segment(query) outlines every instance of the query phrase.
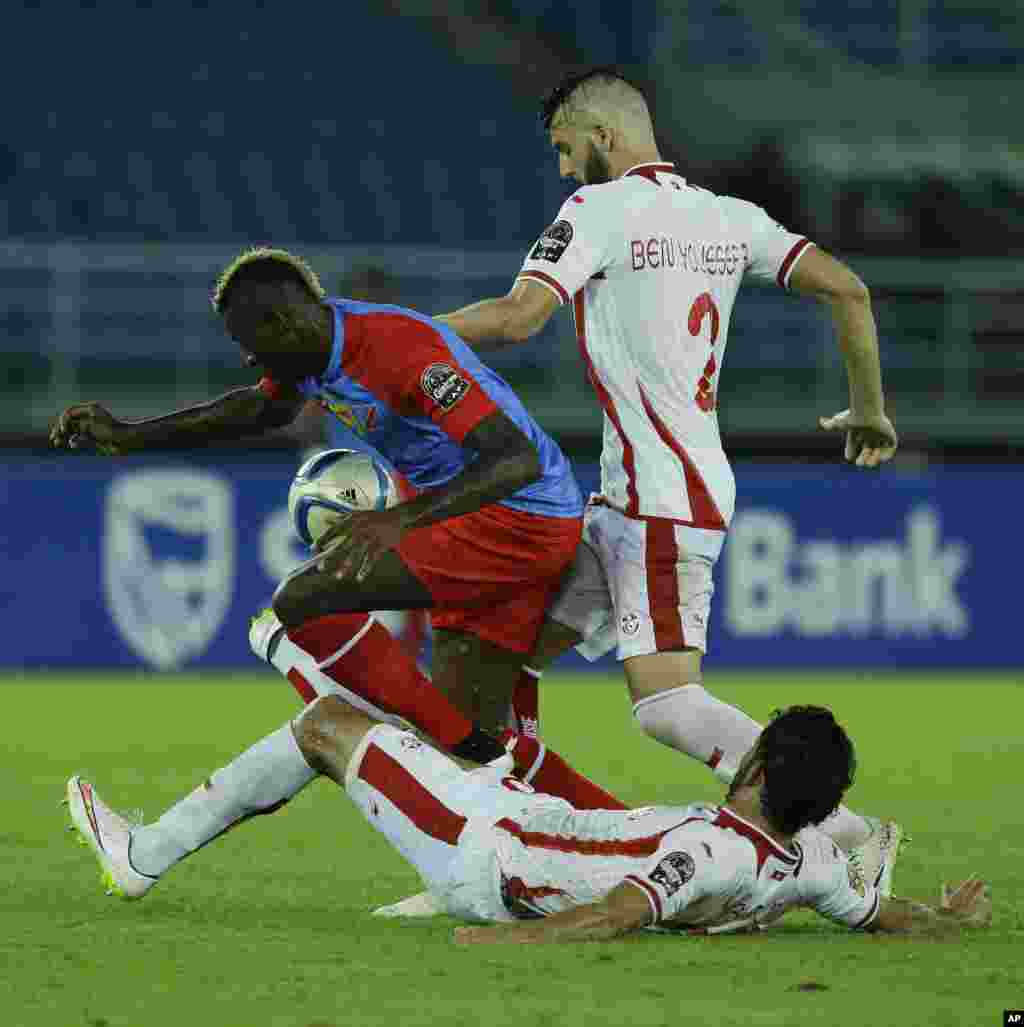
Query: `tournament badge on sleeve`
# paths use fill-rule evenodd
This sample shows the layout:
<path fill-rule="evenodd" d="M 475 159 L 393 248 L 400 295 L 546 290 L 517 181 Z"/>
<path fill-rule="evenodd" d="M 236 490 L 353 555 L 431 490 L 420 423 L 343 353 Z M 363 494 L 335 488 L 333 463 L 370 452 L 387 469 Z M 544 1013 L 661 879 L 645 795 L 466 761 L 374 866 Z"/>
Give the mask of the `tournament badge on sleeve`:
<path fill-rule="evenodd" d="M 537 242 L 530 255 L 531 260 L 541 259 L 554 263 L 558 261 L 569 245 L 573 237 L 573 229 L 571 224 L 564 220 L 559 220 L 548 227 Z"/>

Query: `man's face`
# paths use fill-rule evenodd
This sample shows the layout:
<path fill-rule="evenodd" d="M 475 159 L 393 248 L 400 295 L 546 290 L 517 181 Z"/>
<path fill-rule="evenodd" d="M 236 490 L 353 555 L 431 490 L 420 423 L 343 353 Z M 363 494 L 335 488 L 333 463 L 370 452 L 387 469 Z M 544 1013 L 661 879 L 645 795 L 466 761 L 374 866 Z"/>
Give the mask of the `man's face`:
<path fill-rule="evenodd" d="M 593 130 L 577 128 L 570 124 L 563 123 L 550 129 L 551 144 L 558 154 L 560 177 L 574 179 L 582 185 L 594 185 L 611 181 L 613 177 L 607 157 L 593 142 Z"/>
<path fill-rule="evenodd" d="M 252 368 L 263 367 L 275 376 L 285 379 L 297 379 L 322 372 L 324 366 L 322 328 L 319 316 L 319 304 L 302 296 L 288 296 L 283 302 L 280 288 L 255 284 L 240 285 L 231 295 L 224 316 L 227 331 L 240 347 L 243 363 Z"/>

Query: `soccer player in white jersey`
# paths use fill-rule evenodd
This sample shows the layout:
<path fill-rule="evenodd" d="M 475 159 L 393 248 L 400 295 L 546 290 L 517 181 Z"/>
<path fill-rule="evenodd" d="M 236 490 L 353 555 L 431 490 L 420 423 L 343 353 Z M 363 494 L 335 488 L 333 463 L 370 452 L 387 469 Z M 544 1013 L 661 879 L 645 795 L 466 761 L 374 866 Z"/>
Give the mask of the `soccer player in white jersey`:
<path fill-rule="evenodd" d="M 540 330 L 560 305 L 572 305 L 581 357 L 604 412 L 601 495 L 592 499 L 572 575 L 549 615 L 531 665 L 541 667 L 574 644 L 591 660 L 617 646 L 640 725 L 650 737 L 709 764 L 726 781 L 757 736 L 761 725 L 704 690 L 701 675 L 714 571 L 734 509 L 735 481 L 721 442 L 716 412 L 718 387 L 733 303 L 744 277 L 766 280 L 824 302 L 831 310 L 849 381 L 849 409 L 819 422 L 825 430 L 845 432 L 845 458 L 861 468 L 874 468 L 894 456 L 898 436 L 885 413 L 875 324 L 867 288 L 853 272 L 800 235 L 789 232 L 753 203 L 712 193 L 688 182 L 659 152 L 647 103 L 640 91 L 612 71 L 599 70 L 569 79 L 544 104 L 544 118 L 562 175 L 581 183 L 531 250 L 510 292 L 442 317 L 472 346 L 523 341 Z M 855 815 L 843 807 L 823 828 L 848 851 L 865 845 L 894 856 L 901 833 L 897 825 Z"/>
<path fill-rule="evenodd" d="M 564 800 L 539 794 L 508 774 L 509 757 L 470 772 L 399 727 L 375 723 L 335 695 L 315 700 L 298 718 L 241 755 L 197 790 L 190 807 L 196 849 L 231 826 L 220 822 L 216 793 L 230 773 L 256 806 L 266 800 L 266 781 L 291 781 L 292 795 L 321 772 L 343 786 L 366 818 L 418 872 L 445 912 L 470 922 L 498 921 L 500 926 L 463 928 L 455 934 L 460 943 L 604 940 L 647 925 L 706 934 L 759 926 L 795 907 L 807 907 L 854 929 L 946 933 L 990 923 L 991 907 L 983 882 L 971 879 L 943 898 L 938 909 L 881 896 L 828 838 L 810 826 L 830 815 L 854 777 L 854 746 L 826 708 L 796 706 L 774 717 L 742 760 L 723 805 L 652 806 L 631 811 L 577 810 Z M 98 797 L 90 784 L 75 775 L 67 784 L 73 824 L 98 858 L 110 889 L 138 898 L 156 883 L 131 868 L 131 827 Z M 276 736 L 290 744 L 265 744 Z"/>

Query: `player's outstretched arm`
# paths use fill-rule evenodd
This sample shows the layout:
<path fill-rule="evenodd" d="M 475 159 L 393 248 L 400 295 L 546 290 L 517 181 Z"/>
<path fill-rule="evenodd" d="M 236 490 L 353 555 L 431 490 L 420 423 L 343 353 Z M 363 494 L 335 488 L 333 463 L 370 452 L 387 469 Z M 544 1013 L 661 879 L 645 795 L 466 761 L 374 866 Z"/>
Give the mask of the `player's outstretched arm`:
<path fill-rule="evenodd" d="M 863 467 L 875 467 L 893 457 L 898 444 L 896 432 L 885 413 L 878 345 L 877 331 L 868 289 L 855 273 L 839 261 L 816 247 L 807 247 L 793 271 L 788 284 L 794 291 L 815 297 L 829 306 L 848 374 L 850 407 L 834 417 L 819 419 L 822 429 L 845 432 L 845 459 Z"/>
<path fill-rule="evenodd" d="M 151 448 L 189 448 L 215 441 L 228 440 L 255 434 L 291 423 L 298 414 L 304 401 L 300 393 L 281 392 L 271 398 L 258 385 L 235 390 L 207 403 L 193 406 L 162 416 L 134 421 L 122 421 L 116 418 L 102 405 L 94 402 L 75 405 L 64 411 L 51 426 L 50 441 L 55 448 L 74 449 L 95 449 L 107 455 L 116 455 Z"/>
<path fill-rule="evenodd" d="M 957 934 L 965 929 L 989 927 L 991 923 L 992 908 L 987 886 L 984 881 L 972 877 L 950 891 L 944 882 L 941 890 L 939 907 L 935 908 L 903 898 L 882 898 L 878 916 L 869 929 L 885 932 L 937 936 Z"/>
<path fill-rule="evenodd" d="M 438 315 L 436 319 L 448 325 L 469 345 L 480 348 L 487 343 L 494 345 L 523 342 L 541 330 L 561 303 L 554 292 L 537 282 L 520 279 L 506 296 L 484 300 L 445 315 Z"/>
<path fill-rule="evenodd" d="M 650 923 L 652 919 L 651 907 L 644 893 L 634 885 L 623 883 L 610 892 L 601 902 L 578 907 L 537 920 L 486 926 L 469 926 L 456 929 L 454 939 L 459 944 L 503 943 L 538 943 L 606 941 L 630 932 Z"/>

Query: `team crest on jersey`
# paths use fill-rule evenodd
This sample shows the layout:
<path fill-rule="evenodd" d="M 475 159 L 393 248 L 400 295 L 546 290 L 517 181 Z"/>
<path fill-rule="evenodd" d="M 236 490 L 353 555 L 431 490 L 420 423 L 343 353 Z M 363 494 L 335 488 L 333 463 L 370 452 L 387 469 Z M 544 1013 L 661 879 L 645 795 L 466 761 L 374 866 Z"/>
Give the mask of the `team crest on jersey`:
<path fill-rule="evenodd" d="M 374 427 L 376 423 L 376 408 L 371 404 L 362 404 L 355 406 L 338 400 L 322 398 L 320 403 L 344 425 L 359 436 L 366 436 Z"/>
<path fill-rule="evenodd" d="M 686 884 L 693 877 L 695 870 L 695 864 L 689 853 L 680 851 L 670 853 L 663 858 L 649 875 L 650 879 L 659 884 L 667 895 L 671 896 Z"/>
<path fill-rule="evenodd" d="M 640 625 L 640 619 L 638 615 L 634 613 L 627 613 L 622 615 L 620 622 L 622 633 L 628 636 L 633 636 L 638 632 Z"/>
<path fill-rule="evenodd" d="M 420 381 L 422 390 L 428 397 L 445 411 L 449 410 L 457 404 L 470 389 L 470 381 L 461 375 L 450 364 L 436 363 L 428 366 L 423 372 Z"/>
<path fill-rule="evenodd" d="M 847 870 L 850 887 L 860 896 L 864 898 L 866 891 L 866 883 L 860 868 L 851 863 L 847 863 Z"/>
<path fill-rule="evenodd" d="M 569 245 L 573 237 L 573 229 L 570 223 L 564 220 L 559 220 L 548 227 L 537 242 L 529 258 L 535 260 L 542 259 L 554 263 L 558 261 Z"/>

